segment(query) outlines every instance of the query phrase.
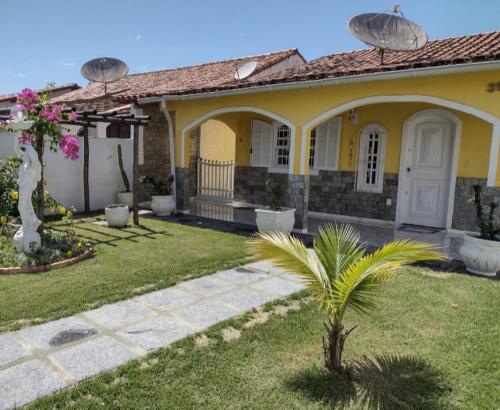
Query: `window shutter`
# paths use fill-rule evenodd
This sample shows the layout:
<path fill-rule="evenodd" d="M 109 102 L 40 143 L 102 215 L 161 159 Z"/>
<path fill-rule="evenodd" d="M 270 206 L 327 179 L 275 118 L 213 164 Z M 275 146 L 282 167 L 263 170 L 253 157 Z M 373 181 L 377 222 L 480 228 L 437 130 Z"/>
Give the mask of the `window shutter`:
<path fill-rule="evenodd" d="M 273 126 L 266 122 L 258 120 L 252 120 L 252 153 L 251 157 L 252 166 L 259 167 L 270 167 L 271 150 L 271 146 L 273 139 Z"/>
<path fill-rule="evenodd" d="M 315 164 L 317 169 L 324 169 L 326 165 L 327 157 L 326 158 L 327 152 L 326 153 L 327 144 L 328 122 L 326 122 L 316 127 L 316 148 L 315 146 L 316 154 L 316 160 Z"/>
<path fill-rule="evenodd" d="M 335 117 L 323 123 L 316 127 L 316 143 L 315 150 L 316 154 L 315 168 L 333 170 L 337 169 L 338 159 L 338 143 L 340 139 L 340 117 Z"/>
<path fill-rule="evenodd" d="M 326 154 L 326 159 L 325 168 L 330 170 L 337 169 L 338 157 L 339 156 L 338 149 L 338 143 L 340 139 L 340 117 L 336 117 L 328 121 L 327 141 Z"/>

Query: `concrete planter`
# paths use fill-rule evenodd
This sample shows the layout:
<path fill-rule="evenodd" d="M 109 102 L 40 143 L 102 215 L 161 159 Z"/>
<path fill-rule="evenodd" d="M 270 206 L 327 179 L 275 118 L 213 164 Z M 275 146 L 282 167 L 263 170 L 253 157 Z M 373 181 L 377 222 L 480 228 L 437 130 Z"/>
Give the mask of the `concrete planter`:
<path fill-rule="evenodd" d="M 107 222 L 109 227 L 122 228 L 128 226 L 129 212 L 129 207 L 125 204 L 112 204 L 105 207 L 105 214 Z"/>
<path fill-rule="evenodd" d="M 482 239 L 476 236 L 465 234 L 464 237 L 464 243 L 460 249 L 460 254 L 468 272 L 479 275 L 493 277 L 500 269 L 500 241 L 494 241 Z"/>
<path fill-rule="evenodd" d="M 155 213 L 156 215 L 163 216 L 169 215 L 173 213 L 175 209 L 175 197 L 172 195 L 151 195 L 151 208 Z"/>
<path fill-rule="evenodd" d="M 118 193 L 117 194 L 117 202 L 120 204 L 125 204 L 130 208 L 134 207 L 133 206 L 133 192 L 120 192 Z"/>
<path fill-rule="evenodd" d="M 278 211 L 274 211 L 269 209 L 256 209 L 256 221 L 259 232 L 270 232 L 275 231 L 284 232 L 289 234 L 292 230 L 295 222 L 295 209 L 283 209 Z"/>

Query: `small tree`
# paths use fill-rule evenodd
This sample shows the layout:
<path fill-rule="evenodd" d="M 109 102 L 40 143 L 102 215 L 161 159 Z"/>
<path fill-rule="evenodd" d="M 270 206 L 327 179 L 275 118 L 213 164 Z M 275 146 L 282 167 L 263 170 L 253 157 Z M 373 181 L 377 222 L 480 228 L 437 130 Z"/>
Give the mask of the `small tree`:
<path fill-rule="evenodd" d="M 316 299 L 327 319 L 325 325 L 327 336 L 322 340 L 326 367 L 333 372 L 340 372 L 342 368 L 342 354 L 346 338 L 356 327 L 346 330 L 344 326 L 344 316 L 350 309 L 364 315 L 376 307 L 376 298 L 380 292 L 382 285 L 401 271 L 404 266 L 415 261 L 434 260 L 441 260 L 445 257 L 435 250 L 432 245 L 408 241 L 400 241 L 390 242 L 371 254 L 366 254 L 366 246 L 359 242 L 359 233 L 349 225 L 335 226 L 329 225 L 318 230 L 313 243 L 314 253 L 309 251 L 301 241 L 285 233 L 260 233 L 256 238 L 249 241 L 249 250 L 258 257 L 272 261 L 279 267 L 303 277 L 308 288 Z"/>
<path fill-rule="evenodd" d="M 79 145 L 78 141 L 75 137 L 65 133 L 65 129 L 61 124 L 62 121 L 76 121 L 77 117 L 76 112 L 64 112 L 62 106 L 56 103 L 52 103 L 50 99 L 50 87 L 47 87 L 43 92 L 39 94 L 30 89 L 23 89 L 17 96 L 17 109 L 25 112 L 25 119 L 34 123 L 28 131 L 22 133 L 19 142 L 26 144 L 32 144 L 37 153 L 39 161 L 43 165 L 43 159 L 45 147 L 45 142 L 49 141 L 49 148 L 53 151 L 61 150 L 66 158 L 77 160 L 79 157 Z M 39 219 L 43 221 L 45 205 L 45 181 L 42 168 L 42 177 L 38 184 L 36 192 L 36 212 Z M 8 129 L 8 123 L 3 123 L 1 126 Z"/>

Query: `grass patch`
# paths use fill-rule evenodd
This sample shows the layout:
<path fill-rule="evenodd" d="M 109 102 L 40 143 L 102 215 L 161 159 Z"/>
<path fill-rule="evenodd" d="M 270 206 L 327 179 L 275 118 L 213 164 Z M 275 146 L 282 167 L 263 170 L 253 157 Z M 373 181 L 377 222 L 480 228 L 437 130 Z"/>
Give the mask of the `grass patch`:
<path fill-rule="evenodd" d="M 346 342 L 345 359 L 350 364 L 348 372 L 338 377 L 324 372 L 321 351 L 322 317 L 315 303 L 305 293 L 268 306 L 260 312 L 251 312 L 240 318 L 219 324 L 200 335 L 196 335 L 124 366 L 114 371 L 86 381 L 58 394 L 36 401 L 31 409 L 91 408 L 102 406 L 106 408 L 245 409 L 319 409 L 341 408 L 420 409 L 487 409 L 500 408 L 500 395 L 495 383 L 500 377 L 500 358 L 498 347 L 500 332 L 496 308 L 500 291 L 500 282 L 455 274 L 447 275 L 446 280 L 423 269 L 411 268 L 387 286 L 383 297 L 385 303 L 368 318 L 349 313 L 347 325 L 359 324 Z"/>
<path fill-rule="evenodd" d="M 96 218 L 75 221 L 75 229 L 78 236 L 93 241 L 97 252 L 94 258 L 69 267 L 35 275 L 0 276 L 0 332 L 14 329 L 66 316 L 112 302 L 173 285 L 178 282 L 235 266 L 246 261 L 245 238 L 229 234 L 171 223 L 149 218 L 141 218 L 141 226 L 122 229 L 112 229 L 92 223 Z"/>

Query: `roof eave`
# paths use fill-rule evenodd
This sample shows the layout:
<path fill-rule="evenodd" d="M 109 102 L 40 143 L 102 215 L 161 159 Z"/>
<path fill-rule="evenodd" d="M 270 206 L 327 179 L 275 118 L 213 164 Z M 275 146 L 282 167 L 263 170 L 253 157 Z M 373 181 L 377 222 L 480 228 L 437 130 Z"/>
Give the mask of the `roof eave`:
<path fill-rule="evenodd" d="M 175 100 L 187 100 L 220 97 L 226 96 L 259 93 L 259 92 L 282 91 L 295 89 L 314 88 L 353 83 L 375 81 L 423 77 L 431 76 L 500 69 L 500 60 L 458 64 L 442 66 L 416 68 L 356 75 L 290 82 L 277 83 L 239 88 L 235 88 L 205 92 L 184 94 L 166 94 L 154 96 L 138 98 L 135 100 L 141 105 L 160 102 L 162 99 Z"/>

